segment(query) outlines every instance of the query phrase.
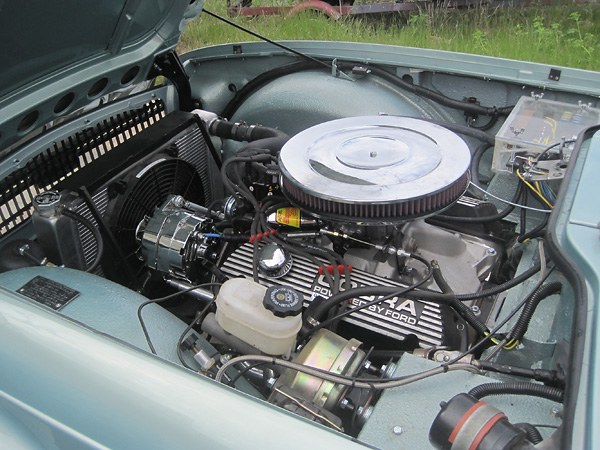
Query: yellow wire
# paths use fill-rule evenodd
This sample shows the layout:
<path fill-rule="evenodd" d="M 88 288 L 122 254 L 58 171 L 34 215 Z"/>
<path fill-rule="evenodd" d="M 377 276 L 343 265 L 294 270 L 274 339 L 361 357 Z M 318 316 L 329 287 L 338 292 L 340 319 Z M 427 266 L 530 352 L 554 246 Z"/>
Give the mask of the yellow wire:
<path fill-rule="evenodd" d="M 517 170 L 517 174 L 522 181 L 533 191 L 552 209 L 553 209 L 553 205 L 545 198 L 545 196 L 532 185 L 529 182 L 525 180 L 519 171 L 520 170 Z"/>
<path fill-rule="evenodd" d="M 502 347 L 508 350 L 514 349 L 518 344 L 518 341 L 516 341 L 513 339 L 510 340 Z M 501 343 L 501 342 L 494 338 L 489 339 L 495 344 L 497 345 Z M 485 336 L 488 336 L 489 334 L 490 333 L 486 333 Z"/>

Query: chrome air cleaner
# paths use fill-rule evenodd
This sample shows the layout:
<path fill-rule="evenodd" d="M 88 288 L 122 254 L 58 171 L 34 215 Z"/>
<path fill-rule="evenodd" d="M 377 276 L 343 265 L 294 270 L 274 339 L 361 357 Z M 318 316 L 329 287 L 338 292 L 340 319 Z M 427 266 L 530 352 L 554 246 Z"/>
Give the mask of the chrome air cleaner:
<path fill-rule="evenodd" d="M 431 215 L 449 206 L 465 192 L 469 181 L 470 149 L 459 136 L 445 128 L 419 119 L 390 116 L 367 116 L 346 118 L 323 123 L 302 131 L 287 142 L 280 153 L 281 185 L 284 193 L 292 202 L 318 216 L 339 221 L 363 223 L 394 223 Z"/>

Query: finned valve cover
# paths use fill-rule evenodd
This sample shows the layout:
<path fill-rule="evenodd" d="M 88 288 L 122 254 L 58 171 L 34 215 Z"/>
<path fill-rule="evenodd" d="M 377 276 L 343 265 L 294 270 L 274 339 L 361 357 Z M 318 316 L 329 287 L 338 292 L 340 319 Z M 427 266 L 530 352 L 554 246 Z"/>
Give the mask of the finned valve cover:
<path fill-rule="evenodd" d="M 317 125 L 301 132 L 287 142 L 280 153 L 281 183 L 283 191 L 292 202 L 318 216 L 336 220 L 364 223 L 392 223 L 431 215 L 449 206 L 461 196 L 468 186 L 471 155 L 468 146 L 459 136 L 445 128 L 419 119 L 390 116 L 366 116 L 340 119 Z"/>

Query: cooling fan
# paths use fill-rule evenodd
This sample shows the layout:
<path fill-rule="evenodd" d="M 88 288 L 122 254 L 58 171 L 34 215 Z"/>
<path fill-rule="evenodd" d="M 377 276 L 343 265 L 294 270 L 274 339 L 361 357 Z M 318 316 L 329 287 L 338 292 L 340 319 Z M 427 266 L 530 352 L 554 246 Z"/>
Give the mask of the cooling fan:
<path fill-rule="evenodd" d="M 164 203 L 168 196 L 172 194 L 181 196 L 195 203 L 204 204 L 206 197 L 202 178 L 193 165 L 181 159 L 158 154 L 150 161 L 146 161 L 144 165 L 135 167 L 123 178 L 109 186 L 109 197 L 113 197 L 107 211 L 110 218 L 110 224 L 119 247 L 132 265 L 138 246 L 135 239 L 136 227 L 145 216 L 152 216 L 156 207 Z"/>

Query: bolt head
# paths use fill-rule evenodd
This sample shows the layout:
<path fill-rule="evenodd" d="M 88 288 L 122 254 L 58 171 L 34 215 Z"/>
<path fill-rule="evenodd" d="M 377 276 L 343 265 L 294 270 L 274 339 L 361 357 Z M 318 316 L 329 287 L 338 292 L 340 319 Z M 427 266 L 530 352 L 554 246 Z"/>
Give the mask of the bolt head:
<path fill-rule="evenodd" d="M 402 427 L 398 426 L 394 426 L 393 429 L 393 433 L 396 435 L 400 435 L 404 432 L 403 431 Z"/>

